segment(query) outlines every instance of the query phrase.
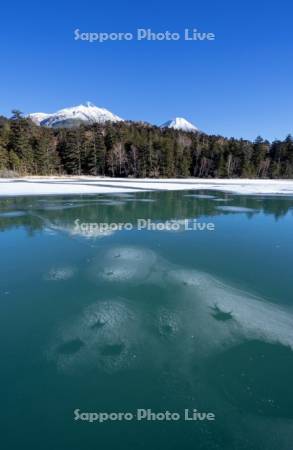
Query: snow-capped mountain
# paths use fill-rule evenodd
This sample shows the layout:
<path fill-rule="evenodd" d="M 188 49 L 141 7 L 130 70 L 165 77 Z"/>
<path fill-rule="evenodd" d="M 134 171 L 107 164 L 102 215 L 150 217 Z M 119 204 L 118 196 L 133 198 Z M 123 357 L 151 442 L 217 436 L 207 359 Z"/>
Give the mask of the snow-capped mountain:
<path fill-rule="evenodd" d="M 61 109 L 55 113 L 50 114 L 42 113 L 33 113 L 28 116 L 38 125 L 56 128 L 61 127 L 70 127 L 77 126 L 83 123 L 89 124 L 98 123 L 106 123 L 107 121 L 114 122 L 123 121 L 119 116 L 115 115 L 106 109 L 97 107 L 88 101 L 85 105 L 81 105 L 68 108 Z"/>
<path fill-rule="evenodd" d="M 194 132 L 199 131 L 197 127 L 185 119 L 180 117 L 175 117 L 177 118 L 168 121 L 162 125 L 161 124 L 161 128 L 172 128 L 176 130 L 180 130 L 190 132 Z"/>
<path fill-rule="evenodd" d="M 88 124 L 99 123 L 103 124 L 107 122 L 116 122 L 123 121 L 123 119 L 106 109 L 97 107 L 88 101 L 86 104 L 62 109 L 54 113 L 48 113 L 38 112 L 29 114 L 28 117 L 37 125 L 55 128 L 65 127 L 68 128 L 78 126 L 81 124 Z M 199 131 L 197 127 L 185 119 L 180 117 L 177 117 L 161 125 L 161 128 L 171 128 L 176 130 L 180 130 L 188 132 L 195 132 Z"/>
<path fill-rule="evenodd" d="M 41 122 L 51 116 L 50 115 L 50 114 L 43 113 L 39 112 L 40 113 L 33 113 L 28 116 L 35 124 L 40 125 Z"/>

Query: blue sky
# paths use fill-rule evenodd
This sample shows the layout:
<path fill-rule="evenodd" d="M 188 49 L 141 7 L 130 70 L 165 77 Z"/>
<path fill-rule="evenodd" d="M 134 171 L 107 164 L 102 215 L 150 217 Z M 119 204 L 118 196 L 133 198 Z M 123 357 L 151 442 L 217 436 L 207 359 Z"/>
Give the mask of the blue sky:
<path fill-rule="evenodd" d="M 17 108 L 25 113 L 38 111 L 53 112 L 63 107 L 76 105 L 88 101 L 107 108 L 124 118 L 160 124 L 176 116 L 184 116 L 205 132 L 253 139 L 259 134 L 268 139 L 283 138 L 293 131 L 293 31 L 292 23 L 293 6 L 291 1 L 214 0 L 140 1 L 118 1 L 104 2 L 89 0 L 78 1 L 70 0 L 44 2 L 16 0 L 1 6 L 0 41 L 1 66 L 0 71 L 0 114 L 9 115 L 12 109 Z M 182 33 L 185 28 L 196 28 L 200 31 L 216 33 L 215 42 L 187 42 L 183 40 L 176 42 L 107 42 L 102 44 L 74 41 L 74 32 L 76 28 L 86 32 L 135 32 L 137 28 L 149 28 L 157 32 L 169 30 Z"/>

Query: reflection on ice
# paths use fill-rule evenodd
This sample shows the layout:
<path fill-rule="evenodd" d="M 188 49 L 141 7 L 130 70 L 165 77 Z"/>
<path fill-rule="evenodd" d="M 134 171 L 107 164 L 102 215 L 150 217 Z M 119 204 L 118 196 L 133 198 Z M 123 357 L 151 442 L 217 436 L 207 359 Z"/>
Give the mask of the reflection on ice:
<path fill-rule="evenodd" d="M 22 211 L 3 211 L 5 212 L 0 212 L 0 218 L 13 218 L 20 217 L 26 215 L 26 213 Z"/>
<path fill-rule="evenodd" d="M 219 206 L 218 205 L 217 210 L 232 213 L 254 213 L 259 211 L 256 209 L 248 208 L 244 207 L 232 206 Z"/>
<path fill-rule="evenodd" d="M 214 195 L 202 194 L 187 194 L 185 195 L 184 196 L 184 197 L 188 197 L 202 199 L 214 199 L 215 197 Z"/>

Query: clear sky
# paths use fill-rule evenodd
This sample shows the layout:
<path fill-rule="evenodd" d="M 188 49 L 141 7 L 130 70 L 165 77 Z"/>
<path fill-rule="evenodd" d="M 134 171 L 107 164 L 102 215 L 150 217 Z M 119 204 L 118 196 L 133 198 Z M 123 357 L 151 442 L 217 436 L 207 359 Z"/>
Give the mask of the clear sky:
<path fill-rule="evenodd" d="M 269 139 L 282 138 L 293 131 L 293 0 L 266 1 L 250 0 L 176 0 L 97 1 L 52 0 L 48 2 L 15 0 L 1 5 L 0 48 L 1 61 L 0 72 L 0 114 L 9 115 L 12 109 L 19 109 L 25 113 L 38 111 L 53 112 L 64 107 L 76 105 L 89 101 L 106 108 L 124 118 L 160 124 L 176 116 L 184 116 L 205 132 L 252 139 L 259 135 Z M 216 33 L 215 42 L 157 41 L 141 41 L 107 42 L 102 44 L 74 41 L 74 32 L 76 28 L 86 32 L 136 32 L 136 28 L 149 28 L 157 32 L 169 31 L 182 33 L 185 28 L 196 28 L 200 31 Z"/>

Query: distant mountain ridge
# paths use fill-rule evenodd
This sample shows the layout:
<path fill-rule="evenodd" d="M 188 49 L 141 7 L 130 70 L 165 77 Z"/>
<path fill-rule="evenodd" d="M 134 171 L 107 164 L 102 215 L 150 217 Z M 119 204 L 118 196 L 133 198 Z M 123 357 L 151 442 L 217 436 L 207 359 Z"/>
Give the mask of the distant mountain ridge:
<path fill-rule="evenodd" d="M 82 124 L 89 124 L 98 123 L 103 124 L 107 122 L 117 122 L 125 120 L 106 109 L 98 107 L 88 101 L 87 103 L 59 110 L 55 113 L 50 113 L 38 112 L 29 114 L 28 116 L 35 124 L 52 128 L 58 128 L 62 127 L 69 128 L 81 125 Z M 190 122 L 181 117 L 176 117 L 176 118 L 168 121 L 159 127 L 162 128 L 172 128 L 176 130 L 180 130 L 190 132 L 197 132 L 198 128 Z"/>
<path fill-rule="evenodd" d="M 83 123 L 88 124 L 98 123 L 115 122 L 123 121 L 123 119 L 104 108 L 100 108 L 89 102 L 85 104 L 62 109 L 53 114 L 41 113 L 33 113 L 28 116 L 32 121 L 38 125 L 54 128 L 66 127 L 67 128 L 77 126 Z"/>

